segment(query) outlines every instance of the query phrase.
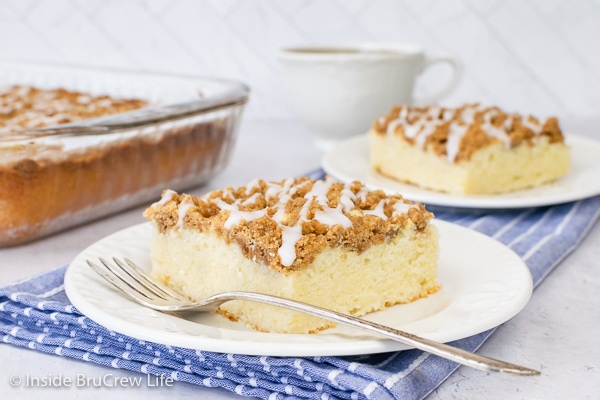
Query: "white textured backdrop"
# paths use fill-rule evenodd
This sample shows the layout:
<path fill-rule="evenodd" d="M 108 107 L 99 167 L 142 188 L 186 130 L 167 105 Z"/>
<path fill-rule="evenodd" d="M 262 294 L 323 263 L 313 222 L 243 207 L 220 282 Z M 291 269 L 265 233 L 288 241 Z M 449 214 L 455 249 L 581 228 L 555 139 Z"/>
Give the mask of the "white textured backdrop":
<path fill-rule="evenodd" d="M 0 0 L 0 59 L 188 74 L 230 78 L 244 81 L 254 90 L 246 117 L 264 120 L 283 120 L 291 118 L 286 108 L 276 56 L 277 49 L 286 45 L 363 41 L 409 42 L 421 44 L 430 52 L 445 51 L 458 55 L 463 61 L 466 72 L 459 89 L 442 103 L 449 105 L 478 101 L 488 105 L 498 105 L 509 110 L 546 115 L 593 117 L 600 115 L 600 0 L 245 0 Z M 422 77 L 417 89 L 421 94 L 436 90 L 450 73 L 442 67 L 437 67 Z"/>

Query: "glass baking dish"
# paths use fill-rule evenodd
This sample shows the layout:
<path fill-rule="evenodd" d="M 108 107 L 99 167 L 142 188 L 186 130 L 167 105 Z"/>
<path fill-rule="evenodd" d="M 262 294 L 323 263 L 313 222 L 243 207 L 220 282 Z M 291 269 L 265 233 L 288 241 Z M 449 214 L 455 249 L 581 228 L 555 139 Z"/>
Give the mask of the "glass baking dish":
<path fill-rule="evenodd" d="M 227 165 L 236 138 L 240 120 L 249 92 L 246 86 L 238 82 L 151 74 L 44 66 L 15 63 L 0 63 L 0 90 L 15 85 L 31 86 L 42 89 L 65 89 L 95 96 L 106 95 L 116 98 L 139 99 L 147 101 L 149 105 L 138 110 L 38 129 L 21 130 L 0 134 L 0 247 L 15 245 L 159 198 L 165 188 L 179 191 L 202 184 L 219 172 Z"/>

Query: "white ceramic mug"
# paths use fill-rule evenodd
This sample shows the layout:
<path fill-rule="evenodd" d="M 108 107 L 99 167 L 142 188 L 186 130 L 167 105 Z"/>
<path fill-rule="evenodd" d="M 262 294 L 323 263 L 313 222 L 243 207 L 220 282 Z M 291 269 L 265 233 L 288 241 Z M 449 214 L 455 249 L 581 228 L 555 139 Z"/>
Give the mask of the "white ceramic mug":
<path fill-rule="evenodd" d="M 317 147 L 326 150 L 339 140 L 367 132 L 376 118 L 386 114 L 396 105 L 419 105 L 433 103 L 448 95 L 456 88 L 462 74 L 461 63 L 453 56 L 448 54 L 428 55 L 419 46 L 400 44 L 361 44 L 349 46 L 314 46 L 287 48 L 280 51 L 279 56 L 282 67 L 284 82 L 292 111 L 317 137 Z M 419 99 L 413 97 L 413 90 L 416 79 L 428 66 L 439 62 L 448 63 L 454 70 L 449 83 L 437 93 L 425 98 Z"/>

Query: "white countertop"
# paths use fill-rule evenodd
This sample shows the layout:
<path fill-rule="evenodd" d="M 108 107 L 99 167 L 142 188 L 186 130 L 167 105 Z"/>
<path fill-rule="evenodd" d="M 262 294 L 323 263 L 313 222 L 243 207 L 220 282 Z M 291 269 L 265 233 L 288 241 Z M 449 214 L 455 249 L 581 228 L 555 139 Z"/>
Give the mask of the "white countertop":
<path fill-rule="evenodd" d="M 558 266 L 540 285 L 523 311 L 498 329 L 479 350 L 481 354 L 541 369 L 541 375 L 536 377 L 521 377 L 486 373 L 460 366 L 428 399 L 508 399 L 588 399 L 600 397 L 600 298 L 600 271 L 596 264 L 600 257 L 600 224 L 596 224 L 578 249 Z M 180 382 L 168 387 L 143 386 L 136 388 L 92 387 L 50 388 L 34 388 L 12 387 L 9 381 L 12 375 L 39 377 L 62 375 L 73 378 L 79 374 L 98 379 L 108 374 L 116 376 L 140 376 L 134 373 L 12 346 L 0 343 L 0 393 L 11 398 L 40 398 L 51 399 L 112 397 L 116 398 L 141 399 L 150 396 L 159 399 L 189 396 L 204 399 L 232 399 L 240 397 L 220 389 L 210 389 Z M 208 184 L 188 192 L 196 194 L 229 185 L 242 185 L 255 178 L 280 179 L 301 174 L 318 167 L 321 155 L 312 147 L 313 137 L 302 127 L 289 123 L 263 122 L 244 122 L 232 161 L 226 170 Z M 144 207 L 134 209 L 21 246 L 0 250 L 0 287 L 69 263 L 80 250 L 111 233 L 143 221 L 141 214 Z M 563 122 L 568 131 L 600 139 L 600 131 L 595 130 L 598 120 Z"/>

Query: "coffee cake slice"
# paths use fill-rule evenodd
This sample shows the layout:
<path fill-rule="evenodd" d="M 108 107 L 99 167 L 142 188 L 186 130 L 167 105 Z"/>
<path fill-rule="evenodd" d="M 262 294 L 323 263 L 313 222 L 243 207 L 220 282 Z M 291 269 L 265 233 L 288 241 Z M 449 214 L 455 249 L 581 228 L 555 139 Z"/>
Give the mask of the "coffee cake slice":
<path fill-rule="evenodd" d="M 358 182 L 343 184 L 330 179 L 314 181 L 307 177 L 273 182 L 256 180 L 245 186 L 213 191 L 199 198 L 166 190 L 160 201 L 148 208 L 144 213 L 154 226 L 151 255 L 154 276 L 171 287 L 193 299 L 199 299 L 223 291 L 252 291 L 293 299 L 344 313 L 360 316 L 395 304 L 411 302 L 435 292 L 440 288 L 437 279 L 438 240 L 436 227 L 429 222 L 433 216 L 422 204 L 405 201 L 400 195 L 387 195 L 381 191 L 371 191 Z M 331 322 L 282 308 L 246 301 L 230 301 L 220 306 L 219 313 L 261 331 L 285 333 L 312 333 L 333 326 Z"/>
<path fill-rule="evenodd" d="M 564 142 L 564 138 L 556 117 L 541 121 L 534 117 L 506 113 L 496 107 L 482 107 L 476 103 L 453 109 L 440 107 L 396 107 L 389 114 L 376 121 L 369 133 L 370 143 L 370 162 L 373 169 L 388 177 L 428 189 L 455 194 L 493 194 L 509 192 L 541 185 L 551 182 L 567 174 L 570 166 L 570 149 Z"/>

